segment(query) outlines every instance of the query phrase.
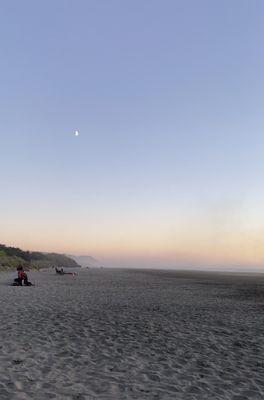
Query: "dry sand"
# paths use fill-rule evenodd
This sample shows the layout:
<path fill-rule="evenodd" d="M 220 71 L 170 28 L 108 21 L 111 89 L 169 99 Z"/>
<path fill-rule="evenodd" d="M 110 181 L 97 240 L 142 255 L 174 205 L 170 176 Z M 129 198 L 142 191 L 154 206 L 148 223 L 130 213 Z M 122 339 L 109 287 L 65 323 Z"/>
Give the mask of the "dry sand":
<path fill-rule="evenodd" d="M 103 399 L 226 399 L 243 400 L 264 398 L 264 275 L 213 274 L 207 273 L 124 270 L 105 270 L 78 271 L 77 279 L 68 276 L 56 276 L 53 271 L 30 273 L 30 279 L 36 283 L 36 287 L 12 287 L 8 285 L 16 274 L 0 273 L 1 313 L 0 338 L 0 400 L 33 399 L 60 399 L 64 400 Z"/>

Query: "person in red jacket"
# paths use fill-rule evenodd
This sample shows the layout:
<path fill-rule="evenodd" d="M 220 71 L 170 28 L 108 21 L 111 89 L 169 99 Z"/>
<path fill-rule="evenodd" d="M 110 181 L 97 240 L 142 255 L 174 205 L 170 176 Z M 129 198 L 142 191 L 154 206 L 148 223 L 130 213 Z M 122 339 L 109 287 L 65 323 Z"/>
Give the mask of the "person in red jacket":
<path fill-rule="evenodd" d="M 28 277 L 22 266 L 18 266 L 20 267 L 17 267 L 18 276 L 14 281 L 17 285 L 22 286 L 23 281 L 24 283 L 24 285 L 29 286 L 33 285 L 28 281 Z"/>

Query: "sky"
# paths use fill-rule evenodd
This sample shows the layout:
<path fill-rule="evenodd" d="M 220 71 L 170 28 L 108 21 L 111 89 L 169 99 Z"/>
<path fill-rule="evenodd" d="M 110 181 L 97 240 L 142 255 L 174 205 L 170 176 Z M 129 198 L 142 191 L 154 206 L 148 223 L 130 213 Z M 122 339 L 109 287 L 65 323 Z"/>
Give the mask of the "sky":
<path fill-rule="evenodd" d="M 1 172 L 0 223 L 0 242 L 30 250 L 50 251 L 93 256 L 107 266 L 170 268 L 196 266 L 264 266 L 264 46 L 264 4 L 262 0 L 81 0 L 11 1 L 3 0 L 0 5 L 0 83 L 0 164 Z M 74 137 L 75 129 L 81 133 Z"/>

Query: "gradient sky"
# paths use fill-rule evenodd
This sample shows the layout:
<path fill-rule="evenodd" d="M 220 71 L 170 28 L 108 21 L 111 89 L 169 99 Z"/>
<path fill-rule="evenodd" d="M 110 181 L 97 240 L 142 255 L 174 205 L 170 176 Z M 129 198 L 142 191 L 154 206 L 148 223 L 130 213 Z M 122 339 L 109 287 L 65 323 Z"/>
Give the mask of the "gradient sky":
<path fill-rule="evenodd" d="M 0 5 L 1 78 L 0 123 L 1 151 L 0 242 L 28 249 L 93 255 L 108 266 L 216 266 L 221 265 L 264 266 L 264 46 L 264 2 L 260 0 L 84 0 L 4 1 Z M 75 128 L 81 132 L 79 138 L 73 135 Z"/>

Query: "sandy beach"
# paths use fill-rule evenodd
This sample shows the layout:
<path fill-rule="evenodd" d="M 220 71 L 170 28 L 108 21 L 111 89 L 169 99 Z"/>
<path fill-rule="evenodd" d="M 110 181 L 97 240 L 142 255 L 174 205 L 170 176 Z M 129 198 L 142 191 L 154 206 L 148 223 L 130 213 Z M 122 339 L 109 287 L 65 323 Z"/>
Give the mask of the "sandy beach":
<path fill-rule="evenodd" d="M 84 271 L 79 269 L 77 278 L 73 279 L 70 275 L 56 276 L 53 270 L 29 273 L 30 279 L 37 285 L 33 287 L 13 287 L 9 285 L 16 273 L 0 272 L 1 310 L 0 339 L 0 400 L 57 399 L 65 400 L 106 399 L 226 399 L 243 400 L 264 398 L 264 384 L 263 380 L 264 366 L 263 356 L 264 346 L 264 276 L 259 274 L 206 273 L 173 271 L 95 269 Z"/>

